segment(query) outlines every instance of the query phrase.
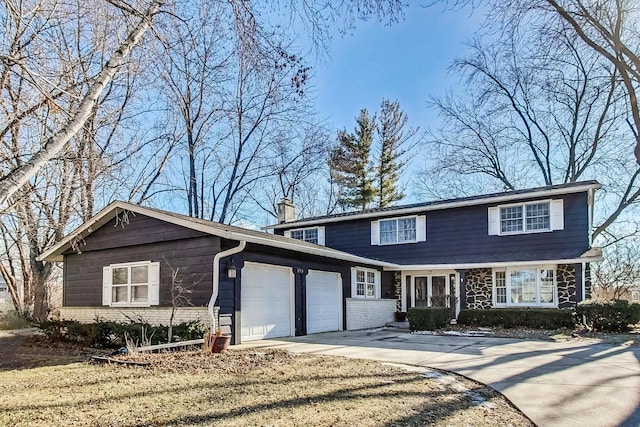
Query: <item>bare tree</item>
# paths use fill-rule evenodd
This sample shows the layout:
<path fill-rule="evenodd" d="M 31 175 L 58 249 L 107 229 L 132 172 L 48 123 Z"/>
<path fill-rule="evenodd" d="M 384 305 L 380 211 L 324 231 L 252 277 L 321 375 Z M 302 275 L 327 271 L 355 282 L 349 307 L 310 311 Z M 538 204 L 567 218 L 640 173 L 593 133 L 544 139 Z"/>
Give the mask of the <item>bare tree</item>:
<path fill-rule="evenodd" d="M 438 109 L 443 119 L 443 126 L 431 135 L 431 166 L 420 176 L 427 185 L 426 191 L 440 186 L 444 177 L 446 181 L 463 180 L 473 191 L 473 181 L 479 178 L 481 186 L 490 185 L 496 190 L 509 190 L 534 185 L 547 185 L 597 178 L 607 187 L 599 214 L 600 223 L 593 233 L 593 237 L 601 235 L 615 222 L 624 219 L 624 212 L 633 205 L 640 195 L 637 166 L 623 154 L 634 142 L 628 133 L 624 88 L 619 82 L 617 71 L 578 43 L 575 36 L 561 27 L 555 28 L 545 24 L 542 29 L 536 27 L 510 31 L 497 41 L 487 45 L 476 40 L 469 58 L 457 60 L 451 70 L 466 77 L 466 88 L 469 100 L 451 96 L 433 100 L 432 105 Z"/>
<path fill-rule="evenodd" d="M 594 298 L 599 299 L 614 300 L 628 297 L 632 289 L 640 284 L 640 263 L 638 260 L 638 246 L 637 242 L 626 241 L 605 248 L 605 260 L 601 263 L 595 264 L 592 270 Z"/>
<path fill-rule="evenodd" d="M 141 12 L 120 2 L 111 2 L 120 10 L 139 19 L 137 23 L 128 33 L 126 37 L 113 52 L 102 68 L 97 74 L 75 110 L 67 111 L 68 117 L 50 137 L 45 134 L 45 141 L 31 157 L 17 167 L 6 171 L 0 179 L 0 205 L 5 204 L 11 196 L 27 183 L 32 176 L 67 145 L 71 138 L 81 130 L 96 106 L 105 88 L 150 27 L 153 19 L 165 0 L 153 0 L 145 10 Z M 30 52 L 35 57 L 23 56 L 35 40 L 50 40 L 52 36 L 48 32 L 53 19 L 59 19 L 64 22 L 67 9 L 61 6 L 61 16 L 52 16 L 58 9 L 50 9 L 44 1 L 36 4 L 36 11 L 30 9 L 29 4 L 5 2 L 4 12 L 11 24 L 13 35 L 11 43 L 6 45 L 9 49 L 1 54 L 3 65 L 0 82 L 5 83 L 14 73 L 22 76 L 23 81 L 30 84 L 41 100 L 21 111 L 8 123 L 14 123 L 26 114 L 44 105 L 56 108 L 55 100 L 63 88 L 56 85 L 37 66 L 45 63 L 44 52 L 38 53 L 37 49 Z M 54 23 L 52 35 L 60 24 Z"/>

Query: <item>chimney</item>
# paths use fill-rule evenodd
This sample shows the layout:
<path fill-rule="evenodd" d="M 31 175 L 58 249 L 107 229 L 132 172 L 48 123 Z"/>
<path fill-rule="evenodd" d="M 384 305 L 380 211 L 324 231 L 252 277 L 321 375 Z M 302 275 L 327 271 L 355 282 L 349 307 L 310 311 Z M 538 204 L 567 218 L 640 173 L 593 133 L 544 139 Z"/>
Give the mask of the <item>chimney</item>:
<path fill-rule="evenodd" d="M 295 220 L 295 207 L 292 201 L 285 197 L 281 201 L 277 206 L 278 222 L 280 224 L 293 221 Z"/>

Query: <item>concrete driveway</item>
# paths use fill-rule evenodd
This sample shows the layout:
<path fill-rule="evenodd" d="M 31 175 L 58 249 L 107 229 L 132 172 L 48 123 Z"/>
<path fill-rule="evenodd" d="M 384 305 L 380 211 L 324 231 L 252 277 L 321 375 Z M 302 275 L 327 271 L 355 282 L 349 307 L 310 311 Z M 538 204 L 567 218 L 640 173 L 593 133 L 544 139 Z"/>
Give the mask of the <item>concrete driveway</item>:
<path fill-rule="evenodd" d="M 240 345 L 235 348 L 269 347 L 286 349 L 295 352 L 305 352 L 410 364 L 452 371 L 491 386 L 506 396 L 539 426 L 640 426 L 640 348 L 578 342 L 555 342 L 496 338 L 419 335 L 397 330 L 376 330 L 372 331 L 347 331 L 317 334 L 301 337 L 256 341 Z"/>

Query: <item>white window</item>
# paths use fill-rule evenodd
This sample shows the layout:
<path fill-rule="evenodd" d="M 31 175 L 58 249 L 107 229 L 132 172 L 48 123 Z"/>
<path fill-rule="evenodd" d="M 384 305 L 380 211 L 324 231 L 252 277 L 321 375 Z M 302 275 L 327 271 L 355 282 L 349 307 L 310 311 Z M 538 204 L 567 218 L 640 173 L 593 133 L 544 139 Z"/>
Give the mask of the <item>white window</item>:
<path fill-rule="evenodd" d="M 371 223 L 371 245 L 386 245 L 421 242 L 426 240 L 426 216 L 412 216 L 410 217 L 395 218 L 376 220 Z"/>
<path fill-rule="evenodd" d="M 632 290 L 632 302 L 640 302 L 640 291 L 638 290 Z"/>
<path fill-rule="evenodd" d="M 109 266 L 103 267 L 103 305 L 108 305 L 113 307 L 124 306 L 129 306 L 142 307 L 159 304 L 159 262 L 142 261 L 144 262 L 113 264 Z"/>
<path fill-rule="evenodd" d="M 376 298 L 380 298 L 380 272 L 374 270 L 356 267 L 352 269 L 352 298 L 365 298 L 369 299 Z"/>
<path fill-rule="evenodd" d="M 493 274 L 493 301 L 495 306 L 556 306 L 556 288 L 555 271 L 554 267 L 532 267 L 530 268 L 518 268 L 494 269 Z"/>
<path fill-rule="evenodd" d="M 288 230 L 284 232 L 285 237 L 289 237 L 295 239 L 311 243 L 321 245 L 325 245 L 325 240 L 324 227 L 311 227 L 313 228 L 296 229 L 292 230 Z"/>
<path fill-rule="evenodd" d="M 8 287 L 6 283 L 7 282 L 2 281 L 1 283 L 0 281 L 0 292 L 8 292 Z"/>
<path fill-rule="evenodd" d="M 563 208 L 563 200 L 549 200 L 507 205 L 488 208 L 488 227 L 489 235 L 510 235 L 517 234 L 546 232 L 564 229 Z"/>

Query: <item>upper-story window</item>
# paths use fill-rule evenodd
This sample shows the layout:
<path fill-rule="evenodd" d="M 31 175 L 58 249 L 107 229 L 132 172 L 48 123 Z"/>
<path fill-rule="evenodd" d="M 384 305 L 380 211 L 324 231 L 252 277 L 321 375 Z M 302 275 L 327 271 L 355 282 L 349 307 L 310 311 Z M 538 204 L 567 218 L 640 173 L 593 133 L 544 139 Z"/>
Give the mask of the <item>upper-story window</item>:
<path fill-rule="evenodd" d="M 309 228 L 288 230 L 284 232 L 285 237 L 290 237 L 299 240 L 315 244 L 321 245 L 325 245 L 324 234 L 324 227 L 313 227 Z"/>
<path fill-rule="evenodd" d="M 109 266 L 103 267 L 103 305 L 116 306 L 134 306 L 141 307 L 153 305 L 157 305 L 159 297 L 159 262 L 154 262 L 144 261 L 142 262 L 114 264 Z"/>
<path fill-rule="evenodd" d="M 561 200 L 549 200 L 499 206 L 489 208 L 488 213 L 490 235 L 505 235 L 529 233 L 544 232 L 555 230 L 560 230 L 564 228 L 563 211 L 563 201 Z"/>
<path fill-rule="evenodd" d="M 388 245 L 395 244 L 412 243 L 426 240 L 426 216 L 411 216 L 409 217 L 393 218 L 377 220 L 371 223 L 371 245 Z"/>

